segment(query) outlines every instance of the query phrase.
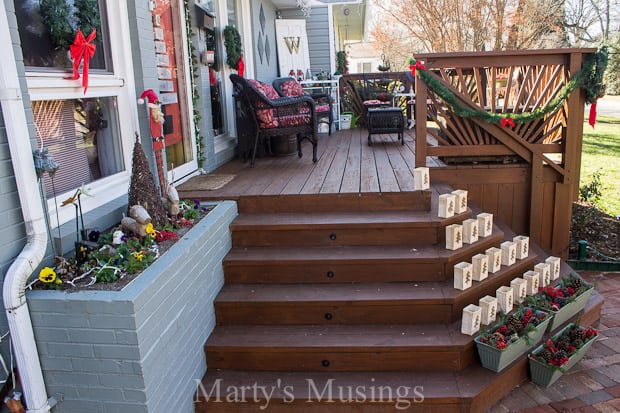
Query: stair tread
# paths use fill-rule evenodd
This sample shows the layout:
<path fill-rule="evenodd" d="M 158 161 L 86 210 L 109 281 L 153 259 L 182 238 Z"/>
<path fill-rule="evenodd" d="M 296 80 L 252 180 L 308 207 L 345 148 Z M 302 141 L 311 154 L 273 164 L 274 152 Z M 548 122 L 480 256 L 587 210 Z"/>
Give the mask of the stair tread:
<path fill-rule="evenodd" d="M 316 229 L 332 228 L 336 226 L 355 225 L 407 228 L 435 226 L 444 226 L 454 222 L 459 222 L 471 216 L 471 210 L 450 218 L 439 218 L 433 211 L 393 211 L 377 212 L 371 211 L 349 212 L 288 213 L 270 213 L 240 214 L 231 225 L 231 229 L 238 230 L 264 229 L 268 227 L 272 229 L 283 229 L 292 230 L 311 226 Z"/>
<path fill-rule="evenodd" d="M 310 284 L 227 284 L 223 287 L 215 302 L 221 303 L 226 302 L 314 302 L 337 301 L 388 301 L 403 300 L 436 301 L 446 298 L 445 283 L 435 282 L 395 282 L 393 283 L 372 283 Z"/>
<path fill-rule="evenodd" d="M 206 344 L 207 350 L 225 349 L 229 350 L 249 348 L 253 351 L 261 350 L 271 352 L 297 351 L 301 348 L 307 351 L 344 351 L 348 352 L 352 349 L 364 349 L 368 348 L 376 350 L 380 348 L 384 351 L 388 349 L 415 348 L 441 352 L 445 347 L 464 346 L 472 343 L 473 338 L 460 333 L 460 322 L 452 324 L 400 325 L 288 325 L 235 325 L 217 326 Z"/>

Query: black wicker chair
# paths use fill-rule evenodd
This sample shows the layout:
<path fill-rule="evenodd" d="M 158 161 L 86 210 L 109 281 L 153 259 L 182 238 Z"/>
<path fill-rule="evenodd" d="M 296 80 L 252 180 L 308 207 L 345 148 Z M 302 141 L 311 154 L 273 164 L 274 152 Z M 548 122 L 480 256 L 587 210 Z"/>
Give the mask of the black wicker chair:
<path fill-rule="evenodd" d="M 327 122 L 324 120 L 327 115 L 328 133 L 331 137 L 331 127 L 333 123 L 333 113 L 332 100 L 330 95 L 325 93 L 310 93 L 312 94 L 305 93 L 312 97 L 315 102 L 315 115 L 317 119 L 317 124 Z M 296 95 L 287 94 L 283 86 L 288 82 L 296 82 L 298 81 L 291 77 L 284 77 L 282 78 L 278 78 L 273 81 L 273 86 L 280 96 L 285 97 L 290 97 Z M 302 89 L 299 95 L 303 94 L 303 89 Z M 301 86 L 299 86 L 300 90 Z"/>
<path fill-rule="evenodd" d="M 285 136 L 296 135 L 298 156 L 302 157 L 301 141 L 307 138 L 313 145 L 313 162 L 317 162 L 317 151 L 316 120 L 314 110 L 314 100 L 308 96 L 302 96 L 293 98 L 285 97 L 274 99 L 269 98 L 246 79 L 235 74 L 231 74 L 230 78 L 234 87 L 234 92 L 241 105 L 247 106 L 251 110 L 245 110 L 238 114 L 237 122 L 253 125 L 254 137 L 251 160 L 251 164 L 253 168 L 259 140 L 275 136 Z M 241 148 L 244 150 L 249 148 Z"/>

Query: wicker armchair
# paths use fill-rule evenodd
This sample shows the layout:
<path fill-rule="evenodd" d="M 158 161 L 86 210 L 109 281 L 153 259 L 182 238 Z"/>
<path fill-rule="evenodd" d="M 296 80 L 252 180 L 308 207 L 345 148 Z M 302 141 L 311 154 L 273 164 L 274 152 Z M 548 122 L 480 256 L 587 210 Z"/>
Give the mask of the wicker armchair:
<path fill-rule="evenodd" d="M 302 157 L 301 143 L 303 139 L 308 139 L 313 145 L 313 162 L 317 162 L 317 151 L 316 120 L 314 112 L 314 100 L 308 96 L 302 96 L 293 98 L 287 97 L 280 97 L 275 91 L 271 92 L 271 86 L 252 80 L 247 79 L 231 73 L 230 78 L 234 87 L 234 92 L 241 104 L 247 106 L 251 110 L 243 110 L 241 119 L 237 120 L 253 126 L 254 136 L 251 161 L 253 168 L 259 140 L 274 136 L 295 135 L 297 140 L 298 157 Z"/>
<path fill-rule="evenodd" d="M 327 122 L 328 126 L 328 133 L 331 137 L 331 126 L 333 123 L 333 119 L 332 100 L 330 94 L 320 93 L 313 93 L 308 95 L 311 96 L 315 102 L 315 115 L 317 119 L 317 124 Z M 273 81 L 273 86 L 279 95 L 283 97 L 292 97 L 303 96 L 305 93 L 301 85 L 293 77 L 284 77 L 282 78 L 278 78 Z M 327 121 L 324 120 L 327 115 Z"/>

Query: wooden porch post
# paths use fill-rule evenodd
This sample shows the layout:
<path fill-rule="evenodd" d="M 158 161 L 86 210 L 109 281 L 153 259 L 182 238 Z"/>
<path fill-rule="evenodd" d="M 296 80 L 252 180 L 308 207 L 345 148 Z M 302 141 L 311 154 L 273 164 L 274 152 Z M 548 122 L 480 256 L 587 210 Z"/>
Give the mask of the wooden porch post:
<path fill-rule="evenodd" d="M 565 259 L 568 257 L 569 235 L 572 213 L 572 203 L 577 200 L 579 191 L 579 183 L 583 134 L 583 126 L 585 97 L 583 91 L 579 89 L 570 95 L 567 101 L 568 107 L 564 159 L 565 174 L 561 183 L 557 183 L 555 187 L 555 200 L 554 221 L 552 239 L 552 251 Z M 583 53 L 575 52 L 570 54 L 568 66 L 571 75 L 581 69 L 583 58 Z"/>
<path fill-rule="evenodd" d="M 427 99 L 427 85 L 416 75 L 415 80 L 416 93 L 415 100 L 415 121 L 416 119 L 415 132 L 416 139 L 415 146 L 415 167 L 422 167 L 426 166 L 427 144 L 426 136 L 427 134 L 426 124 L 427 114 L 427 107 L 426 103 Z"/>

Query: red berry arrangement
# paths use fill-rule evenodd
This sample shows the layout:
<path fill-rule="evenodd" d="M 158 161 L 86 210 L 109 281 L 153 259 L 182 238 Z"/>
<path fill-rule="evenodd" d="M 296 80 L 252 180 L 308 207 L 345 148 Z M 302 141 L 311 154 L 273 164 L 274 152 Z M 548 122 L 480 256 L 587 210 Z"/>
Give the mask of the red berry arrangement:
<path fill-rule="evenodd" d="M 507 316 L 501 324 L 497 325 L 481 335 L 478 339 L 480 342 L 502 350 L 506 348 L 511 344 L 534 329 L 538 325 L 547 318 L 548 314 L 546 312 L 533 310 L 529 308 L 522 308 L 516 312 Z"/>
<path fill-rule="evenodd" d="M 531 356 L 542 362 L 557 367 L 565 366 L 569 361 L 571 356 L 588 341 L 595 339 L 598 334 L 597 330 L 590 328 L 586 328 L 579 326 L 573 325 L 567 329 L 555 340 L 550 339 L 546 340 L 543 348 Z"/>

